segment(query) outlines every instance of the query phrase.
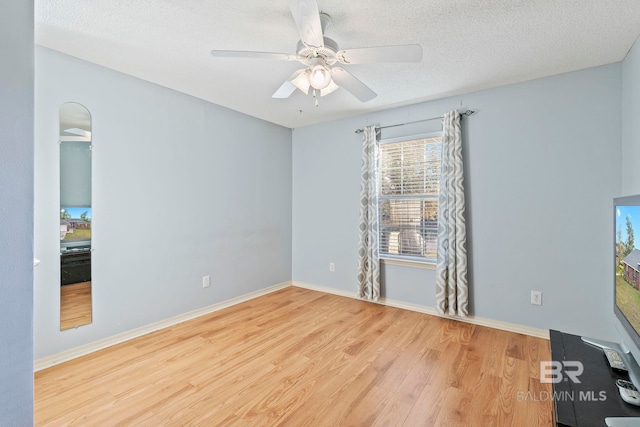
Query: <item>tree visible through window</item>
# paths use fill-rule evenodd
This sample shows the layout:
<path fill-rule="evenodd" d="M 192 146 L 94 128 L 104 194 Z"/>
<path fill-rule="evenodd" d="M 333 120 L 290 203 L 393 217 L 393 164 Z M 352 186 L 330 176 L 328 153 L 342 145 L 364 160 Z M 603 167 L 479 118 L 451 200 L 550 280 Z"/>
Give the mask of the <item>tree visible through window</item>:
<path fill-rule="evenodd" d="M 379 224 L 379 233 L 380 257 L 388 256 L 436 261 L 438 196 L 442 154 L 441 150 L 442 142 L 441 135 L 427 137 L 397 142 L 381 142 L 378 168 Z"/>

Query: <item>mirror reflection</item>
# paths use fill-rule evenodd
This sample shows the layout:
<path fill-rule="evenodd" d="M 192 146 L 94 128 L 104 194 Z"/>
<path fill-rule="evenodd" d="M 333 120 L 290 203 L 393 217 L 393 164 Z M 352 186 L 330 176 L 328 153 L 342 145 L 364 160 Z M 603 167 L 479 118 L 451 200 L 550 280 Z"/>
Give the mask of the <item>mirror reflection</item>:
<path fill-rule="evenodd" d="M 91 190 L 92 185 L 91 173 L 92 169 L 91 118 L 89 111 L 82 105 L 75 103 L 66 103 L 60 109 L 60 230 L 61 281 L 60 286 L 60 330 L 65 330 L 92 323 L 91 236 L 92 229 Z"/>

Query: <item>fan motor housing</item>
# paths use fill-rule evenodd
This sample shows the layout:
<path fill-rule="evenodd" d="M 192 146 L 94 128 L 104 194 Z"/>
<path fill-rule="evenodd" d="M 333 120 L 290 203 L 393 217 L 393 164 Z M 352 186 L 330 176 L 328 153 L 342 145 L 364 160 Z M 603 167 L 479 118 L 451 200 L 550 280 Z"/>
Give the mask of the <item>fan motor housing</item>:
<path fill-rule="evenodd" d="M 297 45 L 297 54 L 304 57 L 311 59 L 319 56 L 323 58 L 328 65 L 331 65 L 337 61 L 336 57 L 336 53 L 339 49 L 337 43 L 333 40 L 327 37 L 323 37 L 324 47 L 320 48 L 308 47 L 300 40 Z"/>

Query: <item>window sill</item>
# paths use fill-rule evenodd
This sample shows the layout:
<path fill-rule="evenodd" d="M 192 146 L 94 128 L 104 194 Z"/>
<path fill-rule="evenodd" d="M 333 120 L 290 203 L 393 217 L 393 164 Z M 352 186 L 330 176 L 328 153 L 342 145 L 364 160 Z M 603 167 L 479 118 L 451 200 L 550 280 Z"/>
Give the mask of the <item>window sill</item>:
<path fill-rule="evenodd" d="M 433 270 L 437 269 L 435 263 L 427 261 L 412 260 L 393 258 L 382 258 L 381 256 L 380 261 L 383 264 L 402 266 L 417 268 Z"/>

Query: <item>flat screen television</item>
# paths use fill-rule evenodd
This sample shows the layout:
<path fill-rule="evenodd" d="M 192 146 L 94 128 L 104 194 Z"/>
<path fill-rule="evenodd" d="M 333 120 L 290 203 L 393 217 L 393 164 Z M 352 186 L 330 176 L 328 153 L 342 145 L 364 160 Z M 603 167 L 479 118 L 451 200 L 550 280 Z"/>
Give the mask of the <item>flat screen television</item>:
<path fill-rule="evenodd" d="M 91 207 L 73 206 L 62 206 L 60 212 L 60 244 L 62 249 L 67 249 L 76 247 L 91 246 Z"/>
<path fill-rule="evenodd" d="M 640 248 L 640 199 L 640 195 L 614 198 L 614 285 L 614 312 L 629 337 L 638 349 L 640 347 Z"/>

